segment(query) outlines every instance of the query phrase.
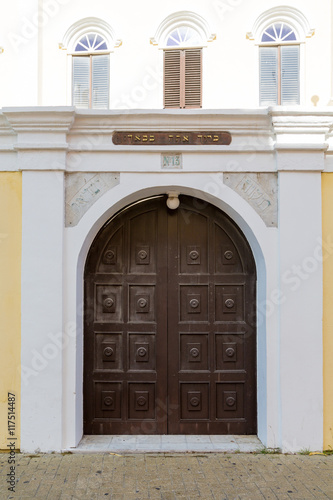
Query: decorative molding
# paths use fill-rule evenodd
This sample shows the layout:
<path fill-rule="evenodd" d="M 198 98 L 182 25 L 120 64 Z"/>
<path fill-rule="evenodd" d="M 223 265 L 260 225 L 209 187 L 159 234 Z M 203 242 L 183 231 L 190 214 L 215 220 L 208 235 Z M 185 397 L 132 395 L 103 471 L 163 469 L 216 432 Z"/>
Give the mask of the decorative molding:
<path fill-rule="evenodd" d="M 223 183 L 232 189 L 248 202 L 251 207 L 258 213 L 265 223 L 267 227 L 278 227 L 278 179 L 276 173 L 225 173 L 223 176 Z"/>
<path fill-rule="evenodd" d="M 279 22 L 283 22 L 289 24 L 294 29 L 297 36 L 297 42 L 304 42 L 305 38 L 309 38 L 313 36 L 315 32 L 315 30 L 311 28 L 307 19 L 301 11 L 292 7 L 284 5 L 267 10 L 258 17 L 253 26 L 252 31 L 246 34 L 246 38 L 254 41 L 259 44 L 261 41 L 261 37 L 264 30 L 270 25 Z"/>
<path fill-rule="evenodd" d="M 76 160 L 79 155 L 82 160 L 81 168 L 86 169 L 93 155 L 100 154 L 101 163 L 107 156 L 103 153 L 134 153 L 147 151 L 156 153 L 171 154 L 198 152 L 198 146 L 184 145 L 180 144 L 167 146 L 124 145 L 114 145 L 112 139 L 114 131 L 121 130 L 131 133 L 144 130 L 148 134 L 160 131 L 195 132 L 199 122 L 201 132 L 229 132 L 233 139 L 231 145 L 201 145 L 199 153 L 240 154 L 251 153 L 257 155 L 258 163 L 253 169 L 261 171 L 261 157 L 287 150 L 307 154 L 325 154 L 328 148 L 333 149 L 333 120 L 330 108 L 325 109 L 289 107 L 270 107 L 262 109 L 242 110 L 130 110 L 123 111 L 101 110 L 76 110 L 72 107 L 18 107 L 3 109 L 0 113 L 0 134 L 3 146 L 10 147 L 11 154 L 35 155 L 34 162 L 44 169 L 48 165 L 39 160 L 39 156 L 52 150 L 54 155 L 64 155 L 68 150 L 67 161 L 60 159 L 65 168 L 72 169 L 72 155 Z M 155 168 L 160 169 L 160 158 Z"/>
<path fill-rule="evenodd" d="M 216 34 L 211 32 L 211 30 L 206 20 L 196 13 L 189 11 L 180 11 L 170 15 L 162 21 L 157 30 L 154 37 L 150 37 L 150 43 L 155 46 L 159 45 L 161 48 L 165 48 L 168 35 L 173 31 L 181 26 L 185 26 L 190 27 L 198 33 L 202 40 L 203 44 L 210 42 L 216 39 Z"/>
<path fill-rule="evenodd" d="M 101 196 L 120 183 L 120 178 L 119 173 L 69 173 L 65 175 L 65 223 L 66 227 L 75 227 L 83 216 L 88 210 Z"/>
<path fill-rule="evenodd" d="M 97 33 L 107 40 L 109 51 L 122 45 L 122 41 L 116 38 L 115 32 L 111 26 L 103 20 L 95 17 L 88 17 L 74 23 L 66 32 L 62 40 L 59 44 L 59 49 L 64 50 L 68 50 L 69 53 L 73 53 L 77 42 L 81 37 L 89 32 L 93 32 Z"/>
<path fill-rule="evenodd" d="M 57 132 L 67 133 L 73 124 L 75 117 L 75 107 L 36 107 L 22 108 L 18 107 L 10 108 L 2 108 L 2 114 L 6 118 L 12 129 L 17 133 L 22 133 L 41 132 L 43 136 Z"/>

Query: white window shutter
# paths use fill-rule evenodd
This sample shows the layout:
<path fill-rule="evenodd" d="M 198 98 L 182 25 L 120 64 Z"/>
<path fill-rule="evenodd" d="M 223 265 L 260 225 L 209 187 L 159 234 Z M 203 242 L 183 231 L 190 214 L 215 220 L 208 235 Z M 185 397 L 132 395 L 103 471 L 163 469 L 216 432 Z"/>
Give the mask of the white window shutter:
<path fill-rule="evenodd" d="M 281 105 L 288 105 L 299 104 L 299 46 L 282 46 L 281 49 Z"/>
<path fill-rule="evenodd" d="M 92 57 L 92 109 L 109 109 L 109 55 L 97 55 Z"/>
<path fill-rule="evenodd" d="M 260 105 L 274 105 L 278 104 L 278 47 L 260 47 Z"/>
<path fill-rule="evenodd" d="M 90 62 L 89 57 L 84 57 L 74 56 L 73 59 L 73 105 L 79 108 L 89 108 L 89 82 Z"/>

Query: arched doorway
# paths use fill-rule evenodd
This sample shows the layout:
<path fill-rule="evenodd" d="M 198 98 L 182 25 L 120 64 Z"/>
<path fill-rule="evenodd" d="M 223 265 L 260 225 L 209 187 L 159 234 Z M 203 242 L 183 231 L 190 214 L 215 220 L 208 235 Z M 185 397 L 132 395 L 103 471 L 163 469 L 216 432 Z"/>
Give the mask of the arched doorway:
<path fill-rule="evenodd" d="M 84 367 L 84 434 L 256 434 L 257 428 L 256 381 L 256 271 L 252 252 L 242 232 L 228 216 L 212 205 L 188 196 L 181 196 L 179 209 L 168 210 L 164 195 L 133 204 L 123 210 L 105 224 L 96 237 L 88 254 L 85 270 Z"/>

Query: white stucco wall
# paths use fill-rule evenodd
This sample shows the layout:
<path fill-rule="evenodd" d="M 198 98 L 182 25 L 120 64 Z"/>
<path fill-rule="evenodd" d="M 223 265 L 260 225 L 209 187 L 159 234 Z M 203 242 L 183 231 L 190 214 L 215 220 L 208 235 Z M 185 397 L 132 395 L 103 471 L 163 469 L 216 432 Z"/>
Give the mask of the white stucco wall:
<path fill-rule="evenodd" d="M 82 437 L 83 270 L 86 256 L 93 239 L 104 222 L 121 208 L 136 200 L 173 190 L 204 199 L 228 213 L 243 231 L 251 246 L 257 266 L 258 282 L 257 316 L 258 410 L 258 436 L 267 447 L 281 447 L 283 451 L 314 450 L 322 448 L 323 397 L 322 389 L 322 284 L 321 233 L 321 173 L 325 166 L 326 141 L 332 128 L 331 114 L 328 110 L 313 112 L 295 109 L 197 111 L 143 112 L 77 112 L 72 108 L 5 108 L 0 115 L 2 131 L 1 170 L 23 170 L 22 351 L 22 451 L 58 451 L 76 446 Z M 232 136 L 231 146 L 178 146 L 176 152 L 173 146 L 114 146 L 111 140 L 113 130 L 190 130 L 199 124 L 201 130 L 228 130 Z M 65 227 L 66 175 L 73 174 L 110 173 L 115 180 L 100 197 L 91 199 L 74 227 Z M 251 174 L 278 175 L 277 192 L 278 211 L 276 228 L 266 224 L 250 195 L 227 186 L 227 176 L 234 174 L 246 179 Z M 166 170 L 161 167 L 161 155 L 166 152 L 182 154 L 183 169 Z"/>
<path fill-rule="evenodd" d="M 101 0 L 80 0 L 80 8 L 74 0 L 14 0 L 6 6 L 5 15 L 0 18 L 0 46 L 5 50 L 0 56 L 0 73 L 9 76 L 0 80 L 0 106 L 44 105 L 48 106 L 71 105 L 71 76 L 70 47 L 59 49 L 59 44 L 63 43 L 66 32 L 76 23 L 85 18 L 97 18 L 108 24 L 112 30 L 115 44 L 122 43 L 118 48 L 114 48 L 110 56 L 110 109 L 159 109 L 163 107 L 162 68 L 163 52 L 160 45 L 152 45 L 149 39 L 154 38 L 162 22 L 174 13 L 188 11 L 201 17 L 210 32 L 204 41 L 203 74 L 203 107 L 207 109 L 257 107 L 259 94 L 258 37 L 260 33 L 255 30 L 257 22 L 264 13 L 278 7 L 286 13 L 285 4 L 272 0 L 211 0 L 204 2 L 200 0 L 185 0 L 160 3 L 149 0 L 142 3 L 131 0 L 115 4 Z M 301 65 L 300 70 L 301 92 L 301 105 L 314 106 L 312 98 L 318 96 L 318 107 L 327 105 L 331 97 L 331 0 L 321 0 L 320 5 L 310 0 L 292 0 L 287 6 L 302 13 L 305 22 L 299 24 L 298 17 L 288 11 L 286 16 L 298 30 L 301 44 Z M 207 41 L 211 35 L 217 35 L 215 40 Z"/>

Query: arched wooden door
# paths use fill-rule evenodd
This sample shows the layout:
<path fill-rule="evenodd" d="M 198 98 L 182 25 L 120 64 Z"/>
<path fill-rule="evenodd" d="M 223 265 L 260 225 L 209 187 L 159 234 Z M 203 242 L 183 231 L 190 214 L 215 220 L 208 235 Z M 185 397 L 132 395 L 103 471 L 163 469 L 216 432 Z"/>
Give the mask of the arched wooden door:
<path fill-rule="evenodd" d="M 180 207 L 174 211 L 167 209 L 165 196 L 139 202 L 125 209 L 105 224 L 93 242 L 87 259 L 85 272 L 84 391 L 84 433 L 90 434 L 256 434 L 256 327 L 255 323 L 256 281 L 255 263 L 249 246 L 243 234 L 227 215 L 211 205 L 187 196 L 180 196 Z"/>

